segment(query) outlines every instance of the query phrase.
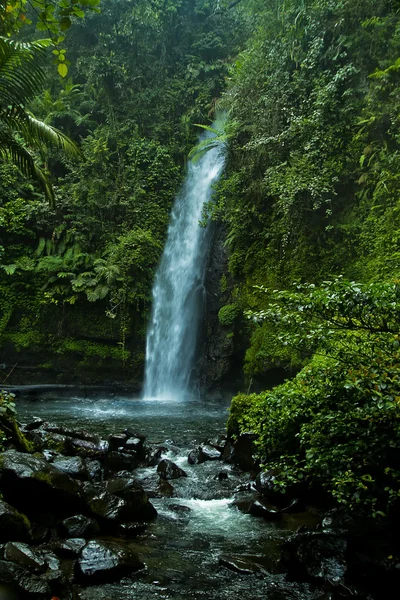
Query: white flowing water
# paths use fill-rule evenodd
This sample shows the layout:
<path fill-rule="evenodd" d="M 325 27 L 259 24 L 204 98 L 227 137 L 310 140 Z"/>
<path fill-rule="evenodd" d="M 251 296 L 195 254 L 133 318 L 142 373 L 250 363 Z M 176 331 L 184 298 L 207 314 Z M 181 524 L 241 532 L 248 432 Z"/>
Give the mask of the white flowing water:
<path fill-rule="evenodd" d="M 208 229 L 199 225 L 204 205 L 211 199 L 214 184 L 220 176 L 224 166 L 224 156 L 219 148 L 213 148 L 204 154 L 197 163 L 190 163 L 184 184 L 173 205 L 165 250 L 157 271 L 153 288 L 153 309 L 147 336 L 144 398 L 181 398 L 188 394 L 202 309 L 204 302 L 204 268 L 208 247 Z M 210 137 L 209 133 L 202 137 Z"/>

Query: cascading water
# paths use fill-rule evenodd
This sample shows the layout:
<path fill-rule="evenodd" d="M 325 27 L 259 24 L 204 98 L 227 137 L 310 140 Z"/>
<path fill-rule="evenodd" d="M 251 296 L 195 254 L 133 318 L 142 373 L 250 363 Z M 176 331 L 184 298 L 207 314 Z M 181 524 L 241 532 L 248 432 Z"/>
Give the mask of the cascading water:
<path fill-rule="evenodd" d="M 225 160 L 220 147 L 214 147 L 206 152 L 196 163 L 190 163 L 187 176 L 173 206 L 165 249 L 157 271 L 153 288 L 153 305 L 152 316 L 147 336 L 144 397 L 183 397 L 188 393 L 204 296 L 204 268 L 209 238 L 208 229 L 199 225 L 204 205 L 211 199 L 214 184 L 222 172 Z M 201 138 L 213 137 L 208 133 Z"/>

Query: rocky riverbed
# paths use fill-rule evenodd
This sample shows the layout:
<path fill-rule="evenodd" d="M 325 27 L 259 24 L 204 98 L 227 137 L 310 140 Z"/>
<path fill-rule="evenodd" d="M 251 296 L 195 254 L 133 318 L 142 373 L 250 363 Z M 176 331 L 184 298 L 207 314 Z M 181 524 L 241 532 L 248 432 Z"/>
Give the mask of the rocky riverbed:
<path fill-rule="evenodd" d="M 253 460 L 250 436 L 233 441 L 226 440 L 219 419 L 208 419 L 213 437 L 200 439 L 192 432 L 179 435 L 179 411 L 175 414 L 174 439 L 154 440 L 156 427 L 147 440 L 146 433 L 130 424 L 106 435 L 107 423 L 85 429 L 71 427 L 72 414 L 68 425 L 43 419 L 46 403 L 29 407 L 40 414 L 21 427 L 25 435 L 35 446 L 35 452 L 29 455 L 10 448 L 0 455 L 0 599 L 11 600 L 23 598 L 72 600 L 154 598 L 236 598 L 280 600 L 338 600 L 344 598 L 377 599 L 394 597 L 390 592 L 398 583 L 400 568 L 393 549 L 396 545 L 395 532 L 388 533 L 382 527 L 365 529 L 365 525 L 336 510 L 317 509 L 309 504 L 309 498 L 296 489 L 278 497 L 273 486 L 273 473 L 258 472 Z"/>

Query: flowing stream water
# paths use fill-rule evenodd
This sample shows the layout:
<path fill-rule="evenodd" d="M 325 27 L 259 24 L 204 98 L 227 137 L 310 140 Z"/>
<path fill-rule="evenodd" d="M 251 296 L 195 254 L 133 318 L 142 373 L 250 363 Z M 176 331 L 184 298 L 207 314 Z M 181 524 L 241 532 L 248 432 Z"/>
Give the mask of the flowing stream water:
<path fill-rule="evenodd" d="M 147 442 L 163 447 L 163 456 L 171 459 L 187 472 L 188 477 L 173 481 L 174 498 L 151 498 L 159 516 L 131 545 L 141 556 L 147 567 L 147 572 L 135 581 L 128 579 L 120 583 L 91 587 L 81 592 L 79 596 L 82 600 L 184 599 L 205 600 L 257 600 L 263 598 L 270 600 L 314 600 L 321 597 L 321 592 L 303 584 L 287 581 L 278 566 L 280 544 L 299 526 L 309 519 L 309 515 L 285 515 L 281 522 L 271 523 L 241 512 L 231 503 L 234 489 L 249 482 L 249 476 L 220 461 L 207 462 L 199 465 L 188 465 L 187 454 L 201 442 L 225 432 L 228 407 L 220 402 L 201 400 L 152 400 L 103 397 L 95 399 L 75 397 L 56 397 L 50 393 L 37 401 L 18 399 L 18 411 L 21 421 L 27 422 L 34 416 L 75 429 L 85 429 L 106 436 L 130 427 L 147 435 Z M 232 572 L 218 562 L 223 555 L 240 556 L 261 566 L 256 574 L 243 574 Z M 146 489 L 151 489 L 158 478 L 155 467 L 136 469 L 135 476 Z M 228 478 L 221 481 L 217 475 L 223 470 Z"/>
<path fill-rule="evenodd" d="M 199 327 L 204 301 L 204 269 L 208 246 L 209 233 L 208 228 L 199 226 L 204 206 L 211 199 L 213 187 L 224 167 L 224 156 L 219 147 L 215 147 L 206 152 L 196 163 L 191 162 L 183 187 L 176 199 L 172 210 L 165 249 L 157 271 L 153 288 L 153 302 L 152 315 L 147 337 L 144 398 L 171 398 L 182 397 L 190 393 L 189 389 Z M 202 139 L 211 135 L 208 131 Z"/>

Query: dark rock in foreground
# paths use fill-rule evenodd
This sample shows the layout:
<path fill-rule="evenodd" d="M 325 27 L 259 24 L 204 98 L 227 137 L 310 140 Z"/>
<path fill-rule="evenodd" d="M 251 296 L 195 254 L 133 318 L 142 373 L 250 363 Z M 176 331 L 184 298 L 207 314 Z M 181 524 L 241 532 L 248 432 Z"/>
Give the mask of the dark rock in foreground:
<path fill-rule="evenodd" d="M 30 539 L 30 522 L 26 517 L 4 501 L 0 500 L 0 542 L 6 542 L 9 540 L 25 541 Z"/>
<path fill-rule="evenodd" d="M 70 514 L 77 511 L 82 504 L 79 484 L 67 474 L 61 471 L 40 458 L 13 450 L 9 450 L 0 455 L 0 488 L 6 500 L 29 515 L 49 512 L 57 514 Z"/>
<path fill-rule="evenodd" d="M 164 459 L 159 462 L 157 469 L 157 472 L 160 476 L 160 478 L 166 480 L 177 479 L 181 477 L 187 477 L 186 472 L 177 465 L 168 459 Z"/>
<path fill-rule="evenodd" d="M 145 565 L 133 551 L 127 546 L 121 543 L 105 541 L 90 541 L 83 549 L 78 563 L 77 574 L 80 579 L 86 584 L 101 582 L 113 581 L 123 576 L 142 569 Z"/>

